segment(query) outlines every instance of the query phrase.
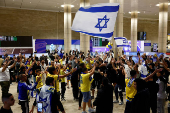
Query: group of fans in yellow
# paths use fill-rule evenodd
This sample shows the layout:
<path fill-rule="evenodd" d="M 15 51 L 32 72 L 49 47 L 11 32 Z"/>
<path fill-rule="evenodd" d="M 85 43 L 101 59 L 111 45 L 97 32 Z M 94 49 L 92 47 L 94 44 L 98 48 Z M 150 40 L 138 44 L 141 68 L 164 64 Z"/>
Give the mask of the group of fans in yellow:
<path fill-rule="evenodd" d="M 137 56 L 138 62 L 134 62 L 133 56 L 129 56 L 123 55 L 115 59 L 113 51 L 105 53 L 101 52 L 100 54 L 96 52 L 94 56 L 89 51 L 86 56 L 83 52 L 73 51 L 65 55 L 61 52 L 60 54 L 50 53 L 46 56 L 43 55 L 39 57 L 31 55 L 27 58 L 23 55 L 21 53 L 17 56 L 10 57 L 6 54 L 2 56 L 0 54 L 0 83 L 2 90 L 2 101 L 4 105 L 0 108 L 0 113 L 13 113 L 11 106 L 15 104 L 15 99 L 11 93 L 8 93 L 10 86 L 15 81 L 18 83 L 17 88 L 19 104 L 21 107 L 22 113 L 31 113 L 35 112 L 42 113 L 60 113 L 58 112 L 66 113 L 61 101 L 66 101 L 65 95 L 66 89 L 72 88 L 73 97 L 75 101 L 78 101 L 78 110 L 83 113 L 94 113 L 92 112 L 101 113 L 113 113 L 113 104 L 117 104 L 121 105 L 125 104 L 124 102 L 123 95 L 126 95 L 126 105 L 124 113 L 150 113 L 151 110 L 154 113 L 164 113 L 165 109 L 166 101 L 170 100 L 169 95 L 170 90 L 168 82 L 169 78 L 170 64 L 170 59 L 163 56 L 163 54 L 158 57 L 148 56 L 144 53 L 143 55 L 138 54 Z M 29 104 L 30 96 L 36 98 L 31 108 L 29 108 Z M 114 100 L 113 98 L 114 93 L 116 98 Z M 98 95 L 94 95 L 96 90 Z M 168 103 L 168 112 L 170 108 Z M 86 110 L 86 106 L 88 106 L 88 111 Z M 92 103 L 92 98 L 94 100 Z"/>

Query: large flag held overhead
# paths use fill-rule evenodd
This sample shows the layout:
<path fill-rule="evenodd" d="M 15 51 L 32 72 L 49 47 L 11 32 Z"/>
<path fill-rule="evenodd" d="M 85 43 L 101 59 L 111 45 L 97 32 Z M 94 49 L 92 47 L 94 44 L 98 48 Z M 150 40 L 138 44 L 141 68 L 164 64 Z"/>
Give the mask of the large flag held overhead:
<path fill-rule="evenodd" d="M 123 37 L 114 37 L 115 41 L 117 45 L 117 47 L 130 47 L 130 44 L 129 46 L 127 38 Z"/>
<path fill-rule="evenodd" d="M 80 32 L 85 34 L 90 35 L 97 37 L 104 38 L 108 38 L 112 37 L 114 31 L 114 27 L 116 20 L 117 15 L 119 8 L 119 3 L 101 3 L 99 4 L 94 5 L 87 7 L 81 7 L 77 13 L 76 14 L 73 22 L 72 29 L 73 30 L 77 32 Z"/>

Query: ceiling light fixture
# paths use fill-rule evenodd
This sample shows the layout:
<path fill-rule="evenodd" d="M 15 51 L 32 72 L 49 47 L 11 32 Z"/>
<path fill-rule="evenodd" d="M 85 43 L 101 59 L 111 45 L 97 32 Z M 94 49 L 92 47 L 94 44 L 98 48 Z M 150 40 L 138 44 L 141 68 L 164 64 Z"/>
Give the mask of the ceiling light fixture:
<path fill-rule="evenodd" d="M 31 3 L 31 2 L 30 1 L 30 3 Z"/>
<path fill-rule="evenodd" d="M 159 6 L 161 4 L 156 4 L 156 6 Z M 170 3 L 167 4 L 170 5 Z"/>
<path fill-rule="evenodd" d="M 145 14 L 145 11 L 144 12 Z"/>
<path fill-rule="evenodd" d="M 136 13 L 141 13 L 139 11 Z M 131 12 L 128 13 L 131 14 Z"/>
<path fill-rule="evenodd" d="M 61 7 L 64 7 L 64 5 L 61 5 Z M 74 5 L 71 5 L 71 7 L 74 7 Z"/>

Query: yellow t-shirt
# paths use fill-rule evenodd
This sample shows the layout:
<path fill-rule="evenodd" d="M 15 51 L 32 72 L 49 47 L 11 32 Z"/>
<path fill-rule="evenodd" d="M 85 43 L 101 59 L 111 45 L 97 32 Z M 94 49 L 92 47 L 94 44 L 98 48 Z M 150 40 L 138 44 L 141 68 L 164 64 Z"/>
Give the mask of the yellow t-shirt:
<path fill-rule="evenodd" d="M 51 77 L 53 77 L 55 82 L 54 81 L 54 86 L 58 93 L 60 91 L 59 86 L 59 76 L 57 75 L 53 75 L 49 74 L 46 76 Z"/>
<path fill-rule="evenodd" d="M 64 70 L 62 69 L 60 69 L 60 75 L 64 75 Z M 65 77 L 63 78 L 61 78 L 61 82 L 65 82 Z"/>
<path fill-rule="evenodd" d="M 90 63 L 93 64 L 94 64 L 94 60 L 90 60 Z"/>
<path fill-rule="evenodd" d="M 126 85 L 126 99 L 130 101 L 132 101 L 132 100 L 136 94 L 137 92 L 137 91 L 134 86 L 134 80 L 130 79 L 126 79 L 125 81 Z"/>
<path fill-rule="evenodd" d="M 81 57 L 80 60 L 79 58 L 80 63 L 84 63 Z"/>
<path fill-rule="evenodd" d="M 90 78 L 90 73 L 86 73 L 88 74 L 81 74 L 80 78 L 80 82 L 81 92 L 89 92 L 90 90 L 91 85 Z"/>
<path fill-rule="evenodd" d="M 43 86 L 42 78 L 42 74 L 41 74 L 38 76 L 36 76 L 36 80 L 37 82 L 37 78 L 40 76 L 41 78 L 36 87 L 36 89 L 37 89 Z"/>
<path fill-rule="evenodd" d="M 62 59 L 59 60 L 60 64 L 62 64 Z"/>
<path fill-rule="evenodd" d="M 90 64 L 86 62 L 85 65 L 86 63 L 86 67 L 88 70 L 91 69 Z"/>

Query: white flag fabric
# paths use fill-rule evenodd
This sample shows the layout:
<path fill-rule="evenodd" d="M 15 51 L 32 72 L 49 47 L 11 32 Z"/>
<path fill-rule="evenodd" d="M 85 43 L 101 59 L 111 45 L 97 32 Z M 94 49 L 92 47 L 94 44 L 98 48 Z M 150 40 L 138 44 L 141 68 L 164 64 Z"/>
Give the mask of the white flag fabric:
<path fill-rule="evenodd" d="M 117 45 L 117 47 L 130 47 L 130 44 L 129 46 L 127 38 L 123 37 L 114 37 L 115 41 Z"/>
<path fill-rule="evenodd" d="M 91 6 L 85 7 L 81 7 L 76 14 L 73 22 L 72 27 L 71 29 L 77 32 L 80 32 L 85 34 L 90 35 L 97 37 L 104 38 L 108 38 L 112 37 L 114 30 L 114 28 L 118 11 L 119 9 L 119 3 L 99 3 L 101 4 L 96 4 Z"/>

